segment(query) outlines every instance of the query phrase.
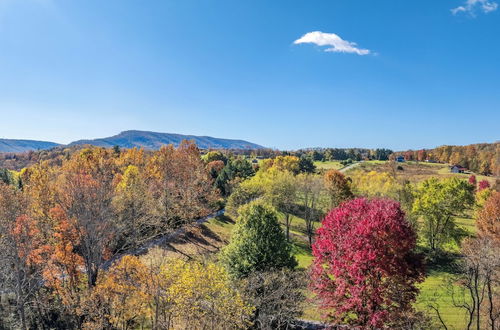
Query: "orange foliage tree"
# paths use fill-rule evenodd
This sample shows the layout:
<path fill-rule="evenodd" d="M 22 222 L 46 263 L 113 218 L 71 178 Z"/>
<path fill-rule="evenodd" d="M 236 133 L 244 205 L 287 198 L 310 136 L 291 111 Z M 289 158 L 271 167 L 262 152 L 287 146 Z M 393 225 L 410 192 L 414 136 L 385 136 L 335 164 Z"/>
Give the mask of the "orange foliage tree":
<path fill-rule="evenodd" d="M 482 209 L 478 213 L 476 221 L 477 226 L 481 235 L 489 236 L 496 240 L 500 240 L 500 192 L 492 192 L 491 196 L 487 199 Z"/>

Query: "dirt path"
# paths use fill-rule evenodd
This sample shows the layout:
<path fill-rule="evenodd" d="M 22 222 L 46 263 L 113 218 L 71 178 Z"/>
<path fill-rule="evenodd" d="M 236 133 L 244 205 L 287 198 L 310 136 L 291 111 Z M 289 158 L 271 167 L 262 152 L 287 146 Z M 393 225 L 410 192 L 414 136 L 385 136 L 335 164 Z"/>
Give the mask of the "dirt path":
<path fill-rule="evenodd" d="M 360 165 L 360 164 L 364 162 L 363 161 L 359 161 L 359 162 L 354 163 L 345 167 L 341 169 L 338 170 L 341 172 L 345 172 Z"/>

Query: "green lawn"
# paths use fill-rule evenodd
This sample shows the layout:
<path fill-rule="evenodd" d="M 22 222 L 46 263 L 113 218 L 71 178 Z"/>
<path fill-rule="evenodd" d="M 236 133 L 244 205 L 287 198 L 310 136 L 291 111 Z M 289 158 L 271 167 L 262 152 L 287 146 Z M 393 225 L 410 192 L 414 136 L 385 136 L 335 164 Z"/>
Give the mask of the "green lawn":
<path fill-rule="evenodd" d="M 447 279 L 450 275 L 447 271 L 430 271 L 425 281 L 420 286 L 421 291 L 416 304 L 416 308 L 426 312 L 433 317 L 433 320 L 436 326 L 441 326 L 434 311 L 430 310 L 428 306 L 431 304 L 437 306 L 444 321 L 448 328 L 449 329 L 464 329 L 466 326 L 465 311 L 454 306 L 452 299 L 446 287 Z"/>
<path fill-rule="evenodd" d="M 420 286 L 420 294 L 417 300 L 416 309 L 427 312 L 433 319 L 435 324 L 440 326 L 436 313 L 429 308 L 429 303 L 438 306 L 441 315 L 448 329 L 464 329 L 466 326 L 465 310 L 454 306 L 450 291 L 447 284 L 449 279 L 452 275 L 451 271 L 447 265 L 429 265 L 427 272 L 427 276 L 425 280 Z M 476 231 L 476 227 L 472 218 L 455 218 L 456 224 L 466 230 L 473 236 Z M 445 247 L 448 251 L 458 253 L 460 248 L 456 243 L 450 243 Z"/>
<path fill-rule="evenodd" d="M 341 164 L 340 161 L 315 161 L 314 164 L 316 167 L 316 168 L 320 170 L 340 169 L 345 166 Z"/>
<path fill-rule="evenodd" d="M 228 217 L 226 216 L 219 216 L 209 220 L 209 221 L 205 223 L 205 226 L 225 240 L 228 241 L 230 240 L 232 230 L 234 226 L 234 221 Z"/>

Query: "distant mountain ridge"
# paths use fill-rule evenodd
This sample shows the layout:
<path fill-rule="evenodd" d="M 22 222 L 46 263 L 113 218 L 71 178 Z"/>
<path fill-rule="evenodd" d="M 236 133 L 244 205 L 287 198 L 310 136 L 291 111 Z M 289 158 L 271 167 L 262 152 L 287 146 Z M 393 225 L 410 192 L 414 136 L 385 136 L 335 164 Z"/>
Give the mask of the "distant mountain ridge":
<path fill-rule="evenodd" d="M 85 139 L 72 142 L 67 146 L 82 145 L 86 144 L 103 147 L 111 147 L 118 146 L 121 148 L 131 148 L 135 147 L 153 150 L 159 149 L 161 146 L 171 144 L 178 146 L 182 140 L 191 140 L 195 142 L 199 148 L 204 149 L 260 149 L 264 148 L 263 146 L 243 140 L 227 139 L 216 138 L 207 136 L 200 136 L 176 134 L 134 130 L 129 130 L 110 137 L 94 139 Z M 20 140 L 0 139 L 0 152 L 22 152 L 32 150 L 40 150 L 49 149 L 62 145 L 51 142 L 28 140 Z"/>
<path fill-rule="evenodd" d="M 30 140 L 6 139 L 0 139 L 0 152 L 14 152 L 12 153 L 20 152 L 41 150 L 50 149 L 61 145 L 53 142 Z"/>

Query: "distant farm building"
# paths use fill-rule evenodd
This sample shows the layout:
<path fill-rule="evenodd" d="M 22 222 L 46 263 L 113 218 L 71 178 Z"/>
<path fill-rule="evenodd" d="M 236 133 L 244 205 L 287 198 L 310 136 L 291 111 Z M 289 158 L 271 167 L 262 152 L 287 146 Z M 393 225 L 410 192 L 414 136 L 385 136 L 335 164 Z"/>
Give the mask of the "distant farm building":
<path fill-rule="evenodd" d="M 467 169 L 459 165 L 454 165 L 450 167 L 450 171 L 453 173 L 464 173 L 466 170 Z"/>
<path fill-rule="evenodd" d="M 395 161 L 398 162 L 405 162 L 405 158 L 403 156 L 399 156 L 395 158 Z"/>

